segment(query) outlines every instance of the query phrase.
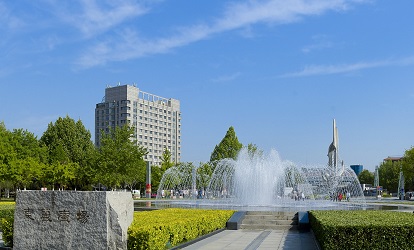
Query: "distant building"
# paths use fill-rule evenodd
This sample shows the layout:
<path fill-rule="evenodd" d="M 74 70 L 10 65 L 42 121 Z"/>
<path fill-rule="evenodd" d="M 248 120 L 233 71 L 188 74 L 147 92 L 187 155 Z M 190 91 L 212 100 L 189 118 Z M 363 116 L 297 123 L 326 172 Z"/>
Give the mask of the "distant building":
<path fill-rule="evenodd" d="M 398 162 L 403 160 L 404 157 L 400 156 L 389 156 L 383 160 L 385 162 L 390 161 L 394 163 L 394 162 Z"/>
<path fill-rule="evenodd" d="M 102 130 L 108 133 L 111 128 L 128 124 L 136 129 L 134 135 L 138 145 L 142 145 L 143 147 L 147 148 L 148 152 L 144 159 L 152 165 L 161 165 L 161 156 L 166 147 L 171 153 L 171 160 L 176 163 L 180 162 L 181 152 L 181 122 L 180 101 L 175 99 L 162 97 L 142 91 L 134 85 L 119 85 L 114 87 L 108 86 L 105 90 L 105 96 L 101 103 L 96 104 L 95 115 L 95 143 L 98 148 L 100 145 L 100 134 Z"/>
<path fill-rule="evenodd" d="M 353 169 L 357 176 L 363 171 L 363 165 L 350 165 L 350 168 Z"/>

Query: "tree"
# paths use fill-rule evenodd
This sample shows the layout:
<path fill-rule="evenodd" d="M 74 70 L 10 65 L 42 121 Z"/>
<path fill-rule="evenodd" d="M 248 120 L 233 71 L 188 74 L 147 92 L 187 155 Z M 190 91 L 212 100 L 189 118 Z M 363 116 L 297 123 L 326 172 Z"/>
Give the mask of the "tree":
<path fill-rule="evenodd" d="M 171 155 L 170 151 L 166 148 L 165 147 L 162 155 L 161 158 L 161 173 L 163 173 L 171 167 L 175 165 L 174 164 L 171 160 Z"/>
<path fill-rule="evenodd" d="M 171 160 L 171 152 L 166 148 L 165 147 L 162 155 L 161 158 L 161 165 L 160 167 L 156 166 L 152 166 L 151 169 L 151 185 L 153 190 L 157 190 L 159 186 L 162 177 L 165 172 L 166 171 L 170 168 L 174 166 L 174 164 Z"/>
<path fill-rule="evenodd" d="M 151 186 L 152 192 L 156 192 L 158 190 L 162 176 L 164 172 L 162 172 L 161 168 L 157 166 L 151 166 Z M 142 184 L 147 184 L 145 183 L 144 183 Z"/>
<path fill-rule="evenodd" d="M 2 188 L 12 188 L 13 184 L 12 177 L 14 177 L 11 171 L 10 170 L 10 163 L 16 158 L 16 154 L 13 147 L 11 142 L 12 140 L 12 136 L 11 132 L 7 130 L 5 125 L 4 122 L 0 122 L 0 191 Z M 6 186 L 7 183 L 7 187 Z"/>
<path fill-rule="evenodd" d="M 75 162 L 82 166 L 85 166 L 89 164 L 90 157 L 93 156 L 94 146 L 91 140 L 91 133 L 84 127 L 83 123 L 79 120 L 76 122 L 68 116 L 64 118 L 59 117 L 54 124 L 50 122 L 47 129 L 39 140 L 48 147 L 50 158 L 50 162 L 59 161 L 62 159 L 67 159 L 71 162 Z M 55 150 L 59 150 L 59 154 L 56 153 Z M 57 147 L 63 147 L 60 149 Z M 63 157 L 62 154 L 66 154 Z"/>
<path fill-rule="evenodd" d="M 49 123 L 47 130 L 43 134 L 40 140 L 42 144 L 47 147 L 49 158 L 48 162 L 51 166 L 55 166 L 68 171 L 68 177 L 74 175 L 74 178 L 69 178 L 70 183 L 56 183 L 70 186 L 79 187 L 82 189 L 88 189 L 90 186 L 92 178 L 94 174 L 95 148 L 91 140 L 91 133 L 84 127 L 83 123 L 79 120 L 77 122 L 68 116 L 64 118 L 59 117 L 54 123 Z M 55 181 L 50 179 L 49 183 L 53 183 Z"/>
<path fill-rule="evenodd" d="M 243 145 L 239 142 L 233 127 L 231 126 L 226 133 L 225 137 L 223 138 L 219 144 L 215 146 L 214 150 L 211 155 L 210 160 L 210 162 L 215 162 L 219 160 L 229 158 L 236 159 L 237 156 L 239 152 Z"/>
<path fill-rule="evenodd" d="M 390 192 L 397 192 L 398 190 L 398 185 L 400 169 L 400 165 L 401 163 L 389 161 L 386 161 L 382 163 L 378 169 L 379 175 L 379 182 L 381 186 L 385 189 L 386 189 Z"/>
<path fill-rule="evenodd" d="M 131 140 L 131 137 L 135 130 L 127 125 L 120 127 L 116 127 L 106 134 L 102 131 L 101 136 L 101 145 L 98 152 L 97 164 L 96 181 L 105 185 L 108 187 L 116 188 L 122 185 L 129 186 L 135 182 L 145 182 L 145 178 L 146 164 L 143 158 L 147 153 L 147 150 L 141 146 L 138 146 L 135 141 Z"/>
<path fill-rule="evenodd" d="M 374 183 L 374 173 L 370 172 L 369 171 L 365 169 L 358 175 L 359 182 L 362 184 L 369 184 L 373 185 Z"/>
<path fill-rule="evenodd" d="M 263 156 L 263 150 L 258 149 L 257 145 L 253 144 L 254 143 L 249 143 L 247 146 L 247 148 L 249 156 L 253 158 L 253 157 L 258 156 Z"/>
<path fill-rule="evenodd" d="M 413 147 L 405 151 L 403 159 L 404 160 L 400 163 L 402 164 L 402 168 L 405 180 L 405 190 L 409 191 L 413 191 L 414 189 L 414 149 Z"/>
<path fill-rule="evenodd" d="M 197 186 L 201 187 L 204 191 L 208 188 L 208 185 L 211 179 L 213 172 L 213 168 L 212 164 L 208 163 L 201 163 L 200 161 L 199 166 L 197 169 L 197 177 L 198 175 L 197 183 L 198 181 Z"/>
<path fill-rule="evenodd" d="M 43 163 L 47 161 L 47 152 L 45 148 L 40 146 L 40 144 L 36 136 L 32 133 L 22 129 L 15 129 L 11 132 L 6 129 L 4 123 L 0 123 L 0 184 L 5 188 L 16 188 L 20 187 L 25 189 L 31 185 L 39 179 L 41 172 L 41 167 Z"/>

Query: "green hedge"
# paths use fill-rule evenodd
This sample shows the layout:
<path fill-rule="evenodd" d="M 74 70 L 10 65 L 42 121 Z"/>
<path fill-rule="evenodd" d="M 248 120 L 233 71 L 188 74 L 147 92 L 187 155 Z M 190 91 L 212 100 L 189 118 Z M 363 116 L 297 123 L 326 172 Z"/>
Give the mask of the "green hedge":
<path fill-rule="evenodd" d="M 210 210 L 188 209 L 182 209 L 173 208 L 161 210 L 144 212 L 135 212 L 133 222 L 128 230 L 128 249 L 165 249 L 194 239 L 203 235 L 225 227 L 227 221 L 235 211 L 225 210 Z"/>
<path fill-rule="evenodd" d="M 414 245 L 412 238 L 414 234 L 414 215 L 411 213 L 374 210 L 356 210 L 352 211 L 310 211 L 309 216 L 311 226 L 322 249 L 413 249 Z"/>
<path fill-rule="evenodd" d="M 6 246 L 13 246 L 13 230 L 14 214 L 15 202 L 0 202 L 0 229 L 2 232 L 2 238 L 5 243 Z"/>

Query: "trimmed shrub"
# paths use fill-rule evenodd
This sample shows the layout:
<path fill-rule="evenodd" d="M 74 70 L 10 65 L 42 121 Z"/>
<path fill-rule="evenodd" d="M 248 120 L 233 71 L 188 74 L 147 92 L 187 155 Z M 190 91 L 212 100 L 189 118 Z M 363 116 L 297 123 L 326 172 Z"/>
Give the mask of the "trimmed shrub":
<path fill-rule="evenodd" d="M 11 216 L 7 218 L 1 218 L 1 222 L 2 238 L 6 246 L 12 247 L 13 245 L 13 230 L 14 216 Z"/>
<path fill-rule="evenodd" d="M 4 241 L 6 246 L 8 246 L 12 247 L 13 245 L 13 230 L 14 214 L 15 202 L 0 202 L 0 230 L 2 231 L 2 235 L 3 241 Z"/>
<path fill-rule="evenodd" d="M 225 210 L 208 210 L 171 208 L 170 209 L 142 212 L 135 212 L 133 222 L 128 230 L 128 249 L 165 249 L 195 239 L 200 236 L 225 227 L 227 221 L 235 211 Z"/>
<path fill-rule="evenodd" d="M 414 215 L 411 213 L 374 210 L 353 210 L 349 211 L 310 211 L 309 216 L 311 226 L 322 249 L 413 249 L 413 244 L 411 239 L 414 234 Z"/>

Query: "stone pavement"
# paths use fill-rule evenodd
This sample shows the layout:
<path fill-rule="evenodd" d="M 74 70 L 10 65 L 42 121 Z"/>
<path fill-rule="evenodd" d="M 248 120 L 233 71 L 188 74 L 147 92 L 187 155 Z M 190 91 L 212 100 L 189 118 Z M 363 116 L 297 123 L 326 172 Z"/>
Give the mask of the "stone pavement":
<path fill-rule="evenodd" d="M 259 249 L 265 250 L 269 249 L 292 250 L 296 249 L 305 250 L 318 250 L 319 248 L 315 238 L 311 231 L 303 232 L 295 230 L 251 230 L 242 229 L 238 230 L 225 230 L 181 249 L 190 250 L 216 250 L 220 249 L 231 250 L 254 250 Z"/>

